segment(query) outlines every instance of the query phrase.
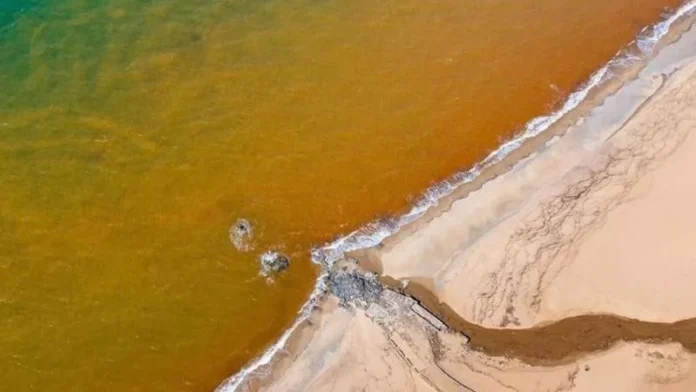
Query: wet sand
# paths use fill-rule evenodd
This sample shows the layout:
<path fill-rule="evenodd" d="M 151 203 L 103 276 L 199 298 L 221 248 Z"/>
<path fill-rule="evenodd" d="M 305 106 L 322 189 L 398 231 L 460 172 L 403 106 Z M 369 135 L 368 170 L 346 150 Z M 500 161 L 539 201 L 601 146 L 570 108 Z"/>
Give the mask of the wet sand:
<path fill-rule="evenodd" d="M 691 29 L 673 44 L 662 49 L 638 75 L 548 143 L 539 143 L 514 165 L 503 162 L 483 185 L 469 190 L 465 197 L 453 197 L 379 246 L 353 255 L 362 269 L 377 272 L 386 289 L 378 300 L 358 306 L 336 306 L 337 299 L 331 295 L 296 334 L 292 347 L 248 384 L 253 389 L 275 390 L 476 391 L 685 391 L 696 390 L 696 312 L 692 300 L 696 295 L 696 251 L 692 245 L 696 236 L 696 185 L 691 180 L 696 162 L 696 29 Z"/>

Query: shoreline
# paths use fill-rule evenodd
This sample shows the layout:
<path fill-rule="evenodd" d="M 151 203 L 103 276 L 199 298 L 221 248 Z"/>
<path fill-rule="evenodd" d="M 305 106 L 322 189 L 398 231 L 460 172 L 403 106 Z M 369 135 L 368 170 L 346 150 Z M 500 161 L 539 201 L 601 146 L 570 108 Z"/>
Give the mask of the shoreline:
<path fill-rule="evenodd" d="M 389 250 L 402 239 L 421 230 L 425 223 L 447 212 L 453 203 L 466 198 L 470 193 L 478 190 L 490 181 L 508 172 L 515 166 L 534 157 L 540 149 L 547 148 L 552 140 L 562 137 L 571 126 L 591 114 L 596 107 L 604 105 L 605 101 L 634 80 L 654 56 L 649 55 L 646 62 L 635 62 L 632 67 L 622 68 L 623 74 L 606 80 L 603 73 L 596 73 L 593 77 L 598 77 L 598 82 L 589 88 L 582 100 L 543 130 L 529 137 L 523 137 L 503 144 L 497 152 L 512 144 L 520 144 L 499 159 L 492 154 L 481 163 L 485 165 L 494 156 L 491 164 L 482 168 L 478 166 L 468 172 L 455 176 L 466 181 L 456 185 L 445 194 L 437 198 L 429 200 L 429 204 L 414 207 L 412 211 L 423 208 L 419 213 L 406 215 L 408 222 L 395 228 L 380 227 L 378 223 L 366 226 L 370 234 L 378 233 L 367 241 L 378 242 L 368 249 L 349 250 L 356 244 L 365 245 L 365 238 L 344 248 L 347 239 L 352 237 L 354 233 L 335 242 L 313 255 L 330 269 L 345 256 L 359 260 L 362 270 L 377 272 L 381 276 L 384 272 L 379 253 Z M 239 373 L 221 385 L 219 391 L 233 391 L 243 385 L 252 390 L 273 386 L 274 374 L 282 373 L 293 366 L 294 360 L 307 351 L 306 347 L 322 329 L 321 324 L 327 316 L 335 314 L 337 307 L 332 295 L 326 293 L 326 275 L 321 276 L 308 304 L 304 305 L 296 322 L 270 350 L 266 352 L 254 366 Z M 690 15 L 672 24 L 670 31 L 655 43 L 657 52 L 671 45 L 693 26 L 694 15 Z M 406 293 L 424 303 L 433 313 L 438 314 L 434 299 L 439 298 L 428 284 L 422 285 L 412 284 L 407 287 Z M 398 290 L 401 283 L 382 275 L 381 282 Z M 449 310 L 438 315 L 441 319 L 448 320 Z M 467 181 L 467 174 L 478 172 L 476 176 Z M 611 62 L 600 70 L 609 70 L 612 66 Z M 447 324 L 452 327 L 457 323 L 451 320 Z M 405 279 L 412 280 L 418 276 L 414 275 Z M 453 328 L 461 332 L 466 328 Z M 451 310 L 451 314 L 458 315 L 456 311 Z M 396 229 L 395 233 L 387 232 Z M 476 338 L 472 342 L 474 348 Z M 637 106 L 643 107 L 644 102 Z M 637 107 L 634 112 L 641 110 Z"/>
<path fill-rule="evenodd" d="M 509 171 L 514 165 L 526 159 L 548 143 L 565 134 L 576 122 L 590 114 L 597 106 L 601 106 L 606 99 L 614 95 L 627 84 L 636 79 L 654 55 L 653 53 L 644 58 L 636 59 L 630 66 L 619 69 L 620 74 L 615 74 L 611 71 L 610 77 L 599 83 L 592 86 L 583 100 L 543 131 L 528 139 L 523 139 L 519 147 L 513 150 L 498 161 L 484 168 L 482 172 L 471 180 L 458 185 L 452 192 L 437 199 L 437 204 L 431 206 L 413 221 L 400 227 L 398 231 L 384 238 L 379 244 L 346 252 L 346 256 L 369 260 L 372 251 L 376 248 L 384 248 L 419 229 L 422 224 L 443 213 L 456 201 L 467 197 L 470 193 L 479 189 L 489 181 Z M 696 14 L 685 15 L 673 24 L 671 29 L 656 44 L 654 50 L 658 52 L 665 47 L 672 44 L 696 24 Z M 622 57 L 620 56 L 637 43 L 634 41 L 624 48 L 617 52 L 617 56 L 595 73 L 590 79 L 605 68 L 610 69 L 615 65 L 611 64 Z M 517 137 L 502 144 L 518 143 Z M 696 2 L 689 4 L 692 13 L 696 8 Z M 481 162 L 487 161 L 495 152 Z M 466 175 L 469 171 L 458 174 Z"/>
<path fill-rule="evenodd" d="M 651 26 L 646 26 L 634 40 L 618 50 L 612 59 L 600 67 L 553 109 L 549 113 L 534 118 L 521 127 L 511 139 L 503 141 L 500 145 L 472 167 L 461 171 L 425 190 L 419 198 L 403 214 L 369 222 L 360 229 L 339 238 L 314 250 L 312 256 L 316 263 L 330 266 L 333 262 L 347 256 L 379 246 L 383 246 L 398 236 L 410 230 L 417 230 L 419 223 L 443 212 L 452 202 L 465 197 L 469 193 L 499 175 L 507 171 L 518 162 L 524 159 L 554 138 L 562 135 L 579 119 L 585 116 L 604 100 L 617 92 L 622 86 L 635 78 L 657 52 L 673 43 L 696 22 L 696 1 L 688 1 L 661 21 Z"/>

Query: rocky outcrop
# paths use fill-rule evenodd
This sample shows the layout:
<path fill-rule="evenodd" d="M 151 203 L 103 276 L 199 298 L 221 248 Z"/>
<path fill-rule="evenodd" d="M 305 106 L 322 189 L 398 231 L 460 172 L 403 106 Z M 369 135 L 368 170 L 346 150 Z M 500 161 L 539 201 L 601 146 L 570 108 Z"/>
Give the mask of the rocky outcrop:
<path fill-rule="evenodd" d="M 275 274 L 279 273 L 287 269 L 290 265 L 290 261 L 289 257 L 279 252 L 272 251 L 268 251 L 261 255 L 260 259 L 261 267 L 261 271 L 262 275 L 267 276 L 271 276 Z"/>
<path fill-rule="evenodd" d="M 247 252 L 253 250 L 255 247 L 253 241 L 254 228 L 252 224 L 249 220 L 240 217 L 229 230 L 229 234 L 230 240 L 237 250 L 241 252 Z"/>
<path fill-rule="evenodd" d="M 328 278 L 328 285 L 330 292 L 340 299 L 340 304 L 345 306 L 352 304 L 361 307 L 365 307 L 371 303 L 375 302 L 380 298 L 383 289 L 376 274 L 367 272 L 363 273 L 355 269 L 344 267 L 331 272 Z"/>

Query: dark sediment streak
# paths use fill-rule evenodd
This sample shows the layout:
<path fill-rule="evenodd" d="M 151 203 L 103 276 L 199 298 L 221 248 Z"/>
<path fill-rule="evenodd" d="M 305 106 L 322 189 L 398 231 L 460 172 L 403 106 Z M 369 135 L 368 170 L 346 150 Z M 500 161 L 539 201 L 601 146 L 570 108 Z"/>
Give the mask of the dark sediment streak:
<path fill-rule="evenodd" d="M 531 365 L 549 366 L 569 362 L 581 355 L 605 350 L 622 341 L 639 341 L 653 343 L 680 343 L 688 352 L 696 353 L 696 317 L 671 323 L 648 322 L 611 315 L 583 315 L 571 317 L 546 325 L 523 329 L 508 329 L 486 328 L 468 321 L 457 314 L 449 305 L 442 303 L 434 293 L 423 284 L 411 279 L 405 289 L 400 282 L 388 276 L 383 276 L 379 279 L 386 287 L 413 298 L 446 324 L 450 328 L 469 337 L 471 348 L 491 356 L 502 356 L 516 358 Z"/>

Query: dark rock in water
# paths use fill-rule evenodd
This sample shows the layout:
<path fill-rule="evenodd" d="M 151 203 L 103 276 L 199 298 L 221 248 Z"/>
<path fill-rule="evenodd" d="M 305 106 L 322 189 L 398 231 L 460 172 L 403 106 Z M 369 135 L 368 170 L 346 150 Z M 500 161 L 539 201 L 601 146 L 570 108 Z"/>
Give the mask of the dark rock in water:
<path fill-rule="evenodd" d="M 229 230 L 229 235 L 231 241 L 237 250 L 241 252 L 246 252 L 250 251 L 254 249 L 253 238 L 253 233 L 254 229 L 250 221 L 246 219 L 240 218 L 236 222 Z"/>
<path fill-rule="evenodd" d="M 264 276 L 268 276 L 272 274 L 278 273 L 287 269 L 290 265 L 290 259 L 285 255 L 281 253 L 277 252 L 270 251 L 263 254 L 260 258 L 262 273 Z"/>
<path fill-rule="evenodd" d="M 339 270 L 331 273 L 328 279 L 329 290 L 340 299 L 342 305 L 346 305 L 349 303 L 364 307 L 378 300 L 381 296 L 383 289 L 377 278 L 377 275 L 373 273 L 362 273 L 356 270 Z"/>

